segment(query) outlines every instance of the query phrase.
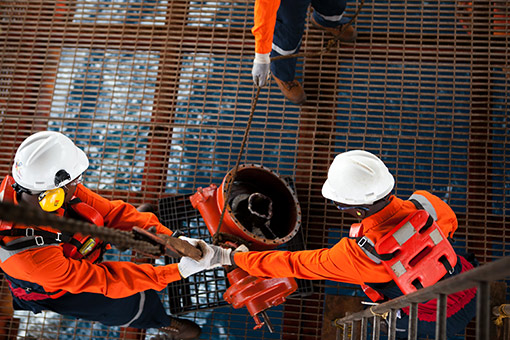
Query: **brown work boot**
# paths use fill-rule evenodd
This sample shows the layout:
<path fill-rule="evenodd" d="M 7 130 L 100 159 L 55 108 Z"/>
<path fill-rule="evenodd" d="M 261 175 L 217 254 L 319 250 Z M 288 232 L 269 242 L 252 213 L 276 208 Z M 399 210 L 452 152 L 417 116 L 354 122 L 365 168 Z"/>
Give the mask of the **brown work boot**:
<path fill-rule="evenodd" d="M 312 25 L 318 28 L 326 31 L 332 34 L 336 38 L 340 41 L 345 42 L 354 42 L 357 36 L 357 32 L 353 26 L 347 23 L 334 27 L 326 27 L 319 24 L 315 19 L 312 14 L 311 19 Z"/>
<path fill-rule="evenodd" d="M 189 320 L 171 317 L 171 321 L 170 325 L 159 329 L 163 333 L 168 336 L 169 339 L 176 340 L 187 340 L 196 339 L 200 336 L 201 332 L 201 328 L 195 323 Z"/>
<path fill-rule="evenodd" d="M 306 101 L 306 95 L 301 85 L 297 80 L 287 81 L 283 81 L 279 79 L 273 74 L 273 78 L 274 78 L 279 88 L 287 100 L 293 103 L 297 104 L 301 104 Z"/>

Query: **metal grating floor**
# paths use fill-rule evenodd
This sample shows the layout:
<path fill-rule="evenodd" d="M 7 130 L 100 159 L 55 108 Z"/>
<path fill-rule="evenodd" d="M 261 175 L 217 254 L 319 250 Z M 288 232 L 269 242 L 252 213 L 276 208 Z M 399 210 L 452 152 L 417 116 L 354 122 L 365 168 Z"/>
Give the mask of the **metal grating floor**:
<path fill-rule="evenodd" d="M 338 152 L 361 147 L 380 155 L 396 176 L 396 195 L 405 198 L 418 189 L 430 190 L 448 202 L 459 217 L 456 247 L 475 253 L 481 264 L 509 254 L 510 182 L 510 4 L 508 0 L 454 1 L 365 1 L 355 25 L 359 33 L 355 44 L 344 44 L 322 55 L 304 57 L 298 61 L 298 77 L 307 92 L 308 102 L 300 107 L 285 102 L 274 82 L 262 90 L 242 161 L 261 164 L 282 175 L 293 178 L 303 213 L 302 231 L 306 249 L 330 246 L 347 234 L 351 220 L 340 215 L 319 193 L 329 164 Z M 219 183 L 236 162 L 254 94 L 250 73 L 254 46 L 251 32 L 253 1 L 230 2 L 177 0 L 22 0 L 0 2 L 0 173 L 9 174 L 16 146 L 33 131 L 50 129 L 64 132 L 89 154 L 91 165 L 84 179 L 87 186 L 112 199 L 123 199 L 133 204 L 158 202 L 163 197 L 182 197 L 202 186 Z M 204 327 L 203 339 L 322 339 L 325 296 L 358 294 L 356 288 L 327 281 L 313 282 L 313 293 L 293 298 L 270 316 L 278 332 L 253 331 L 253 321 L 246 311 L 216 305 L 212 310 L 185 313 Z M 120 330 L 52 315 L 19 314 L 19 337 L 57 339 L 113 339 L 127 336 Z M 301 51 L 313 53 L 321 49 L 331 37 L 307 25 Z M 13 328 L 1 319 L 12 312 L 6 305 L 0 309 L 0 328 Z M 349 2 L 347 16 L 353 13 L 360 2 Z M 130 258 L 130 253 L 113 253 L 112 257 Z M 165 291 L 162 297 L 171 304 Z M 8 293 L 1 300 L 8 303 Z"/>

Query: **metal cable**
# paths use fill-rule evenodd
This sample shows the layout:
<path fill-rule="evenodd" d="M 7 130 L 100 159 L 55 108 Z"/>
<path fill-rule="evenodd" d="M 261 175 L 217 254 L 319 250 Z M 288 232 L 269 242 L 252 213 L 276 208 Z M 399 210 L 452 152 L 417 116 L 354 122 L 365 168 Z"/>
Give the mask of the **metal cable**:
<path fill-rule="evenodd" d="M 254 113 L 258 100 L 261 88 L 260 86 L 257 86 L 256 93 L 252 102 L 250 114 L 245 131 L 236 163 L 232 171 L 232 175 L 229 180 L 225 182 L 225 186 L 223 188 L 227 187 L 227 192 L 225 196 L 224 204 L 222 210 L 217 230 L 216 231 L 213 236 L 213 243 L 218 245 L 220 241 L 219 238 L 223 220 L 230 197 L 232 187 L 229 183 L 233 182 L 237 174 L 238 167 L 243 153 L 252 121 Z M 272 57 L 271 61 L 301 57 L 321 55 L 329 51 L 338 41 L 341 35 L 352 22 L 353 24 L 364 4 L 364 0 L 361 0 L 360 5 L 351 19 L 347 23 L 343 25 L 338 36 L 329 40 L 325 48 L 317 52 L 300 53 L 291 55 Z"/>
<path fill-rule="evenodd" d="M 223 220 L 232 188 L 230 184 L 236 178 L 238 168 L 244 149 L 253 118 L 255 109 L 257 103 L 261 88 L 260 86 L 257 86 L 255 95 L 253 100 L 249 117 L 241 145 L 241 146 L 236 163 L 229 181 L 225 181 L 225 187 L 227 187 L 227 194 L 226 192 L 224 203 L 221 214 L 218 227 L 213 237 L 213 244 L 219 244 L 219 237 Z"/>
<path fill-rule="evenodd" d="M 161 252 L 160 247 L 141 240 L 136 240 L 131 232 L 105 227 L 98 227 L 86 222 L 62 217 L 39 210 L 18 205 L 8 202 L 0 202 L 0 219 L 29 226 L 49 226 L 55 229 L 72 234 L 79 233 L 85 235 L 90 235 L 112 244 L 122 250 L 130 249 L 137 250 L 143 253 L 159 255 Z"/>

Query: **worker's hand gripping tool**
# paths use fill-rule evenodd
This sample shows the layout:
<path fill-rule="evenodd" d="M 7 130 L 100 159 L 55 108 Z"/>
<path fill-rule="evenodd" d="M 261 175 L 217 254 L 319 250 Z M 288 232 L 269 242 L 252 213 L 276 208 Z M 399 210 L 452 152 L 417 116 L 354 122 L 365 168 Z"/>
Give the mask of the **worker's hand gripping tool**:
<path fill-rule="evenodd" d="M 202 251 L 188 242 L 179 238 L 163 234 L 157 234 L 154 232 L 137 227 L 133 227 L 132 231 L 138 239 L 144 240 L 156 245 L 160 245 L 161 253 L 158 257 L 163 255 L 175 258 L 179 258 L 183 256 L 187 256 L 197 261 L 201 259 L 202 255 Z M 148 254 L 144 254 L 152 257 L 156 257 Z"/>

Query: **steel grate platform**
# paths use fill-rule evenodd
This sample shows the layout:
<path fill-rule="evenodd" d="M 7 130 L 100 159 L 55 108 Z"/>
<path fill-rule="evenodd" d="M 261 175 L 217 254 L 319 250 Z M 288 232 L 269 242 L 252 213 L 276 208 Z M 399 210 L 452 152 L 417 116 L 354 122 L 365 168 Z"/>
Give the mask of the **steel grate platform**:
<path fill-rule="evenodd" d="M 358 37 L 354 44 L 342 44 L 321 55 L 308 55 L 298 60 L 297 77 L 307 93 L 308 101 L 300 107 L 287 103 L 273 81 L 261 91 L 242 162 L 261 164 L 283 176 L 293 178 L 302 210 L 302 236 L 306 250 L 331 246 L 347 235 L 350 224 L 356 221 L 342 215 L 321 196 L 321 187 L 335 154 L 360 147 L 381 156 L 397 179 L 395 194 L 406 199 L 415 190 L 429 190 L 451 205 L 459 220 L 455 247 L 474 253 L 482 264 L 510 254 L 510 128 L 510 2 L 506 0 L 453 1 L 365 1 L 356 22 Z M 128 0 L 21 0 L 0 2 L 0 175 L 9 175 L 16 147 L 31 133 L 46 129 L 62 131 L 89 155 L 90 166 L 84 177 L 84 184 L 109 199 L 122 199 L 133 204 L 154 203 L 172 196 L 175 204 L 167 213 L 178 218 L 167 225 L 209 238 L 208 232 L 194 211 L 183 209 L 187 196 L 199 187 L 219 182 L 236 163 L 255 91 L 251 78 L 254 44 L 251 28 L 254 1 Z M 323 340 L 326 333 L 326 304 L 330 297 L 361 295 L 359 288 L 330 281 L 313 281 L 313 292 L 289 299 L 281 309 L 272 310 L 271 319 L 276 326 L 276 333 L 252 329 L 253 321 L 247 312 L 220 305 L 225 279 L 219 270 L 202 279 L 211 284 L 210 295 L 193 296 L 183 288 L 174 292 L 162 291 L 162 298 L 175 312 L 200 324 L 204 329 L 201 339 L 282 339 Z M 138 334 L 50 314 L 13 313 L 4 281 L 0 295 L 0 330 L 14 338 L 41 339 L 109 339 L 154 337 L 155 333 Z M 314 53 L 325 47 L 330 37 L 307 22 L 301 52 Z M 113 252 L 111 259 L 132 260 L 131 252 Z M 351 16 L 362 1 L 349 1 L 346 16 Z M 472 326 L 459 339 L 474 339 Z M 169 296 L 179 296 L 179 301 L 169 301 Z"/>

